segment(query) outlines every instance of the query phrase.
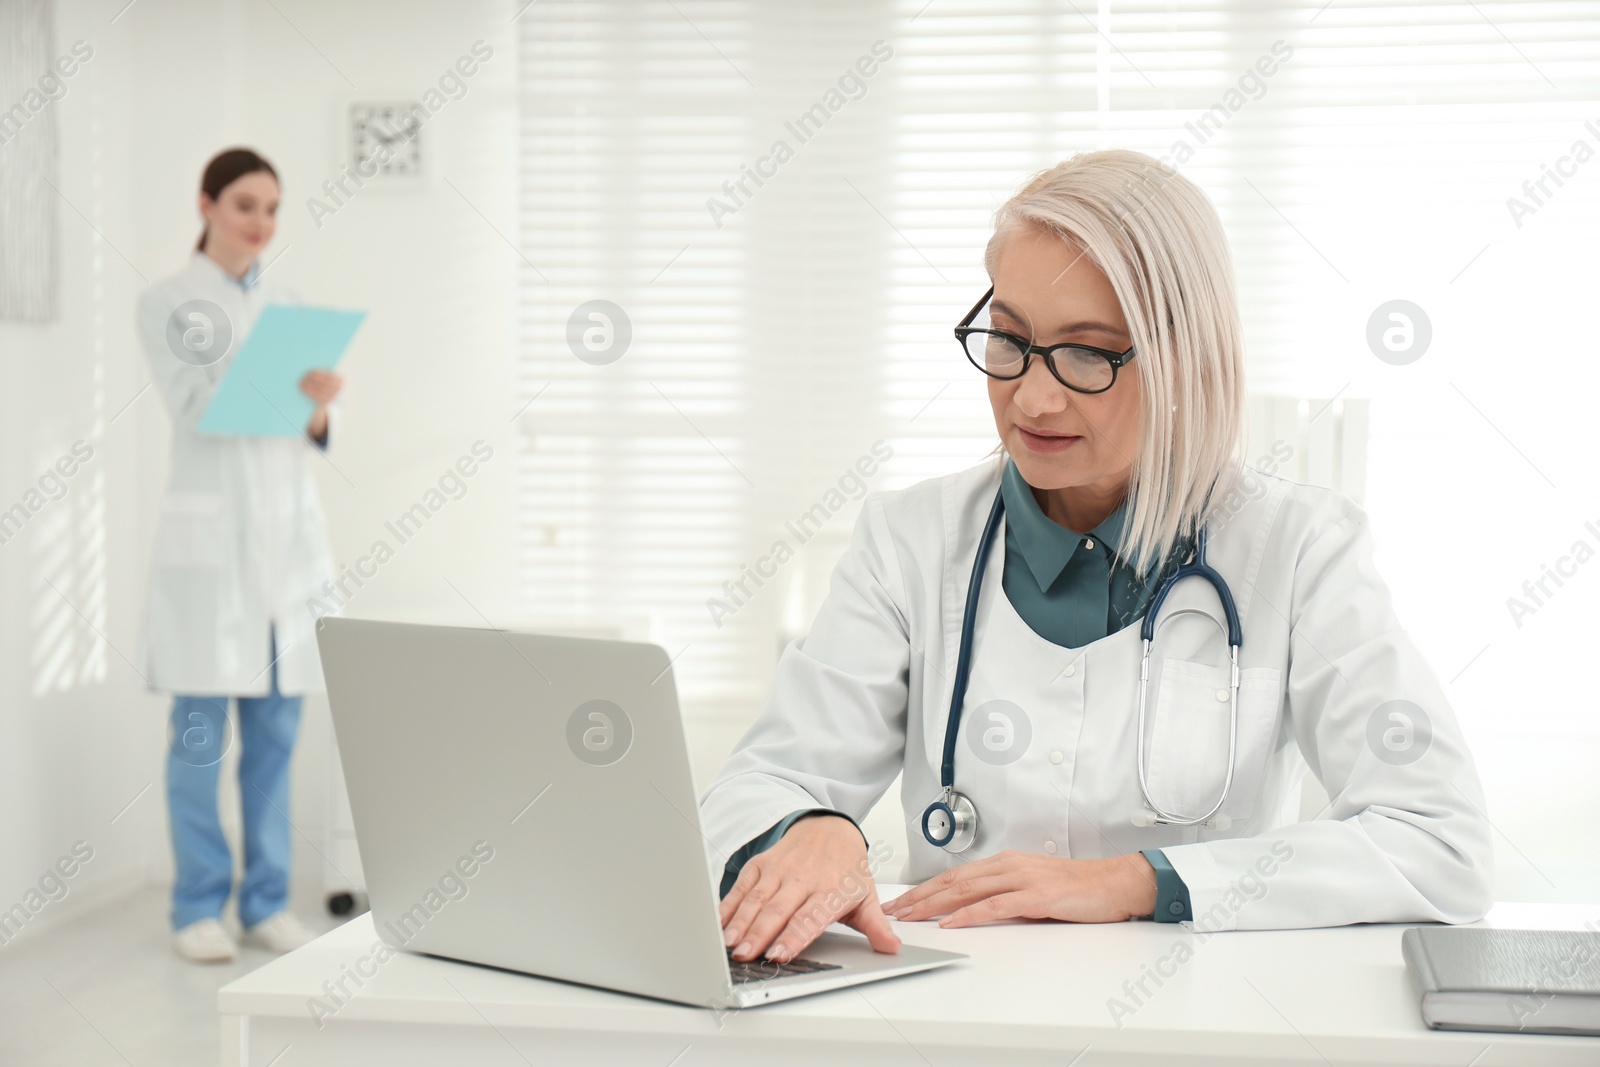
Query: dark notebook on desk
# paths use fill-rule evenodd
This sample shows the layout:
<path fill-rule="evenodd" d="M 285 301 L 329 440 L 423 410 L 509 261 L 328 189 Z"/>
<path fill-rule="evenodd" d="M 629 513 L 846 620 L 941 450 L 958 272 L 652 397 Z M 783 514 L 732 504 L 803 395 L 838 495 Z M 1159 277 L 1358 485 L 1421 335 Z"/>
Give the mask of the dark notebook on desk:
<path fill-rule="evenodd" d="M 1402 954 L 1413 982 L 1421 996 L 1421 1013 L 1426 1025 L 1434 1029 L 1600 1036 L 1600 932 L 1441 927 L 1408 928 L 1401 937 Z"/>

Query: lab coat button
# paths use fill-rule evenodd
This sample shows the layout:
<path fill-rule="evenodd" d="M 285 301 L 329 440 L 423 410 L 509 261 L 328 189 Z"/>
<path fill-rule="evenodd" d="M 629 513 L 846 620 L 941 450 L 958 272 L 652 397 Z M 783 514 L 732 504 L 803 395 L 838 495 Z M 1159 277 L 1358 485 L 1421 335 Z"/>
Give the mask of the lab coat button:
<path fill-rule="evenodd" d="M 1045 851 L 1050 854 L 1055 854 L 1057 850 L 1055 842 L 1052 840 L 1046 840 L 1044 844 Z"/>
<path fill-rule="evenodd" d="M 1075 665 L 1067 665 L 1062 672 L 1064 677 L 1071 677 L 1075 675 L 1076 671 Z"/>
<path fill-rule="evenodd" d="M 1217 701 L 1225 702 L 1229 700 L 1230 692 L 1228 689 L 1219 689 L 1216 694 Z"/>
<path fill-rule="evenodd" d="M 1058 764 L 1062 763 L 1064 756 L 1062 752 L 1058 750 L 1051 752 L 1049 757 L 1052 764 Z"/>

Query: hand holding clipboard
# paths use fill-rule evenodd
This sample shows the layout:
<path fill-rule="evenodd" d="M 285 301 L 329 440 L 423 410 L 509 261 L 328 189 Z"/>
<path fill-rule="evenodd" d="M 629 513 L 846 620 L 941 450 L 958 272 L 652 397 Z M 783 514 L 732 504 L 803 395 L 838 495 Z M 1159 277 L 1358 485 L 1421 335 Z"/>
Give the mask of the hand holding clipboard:
<path fill-rule="evenodd" d="M 297 305 L 271 304 L 264 308 L 217 389 L 198 426 L 200 433 L 243 436 L 302 436 L 316 405 L 300 388 L 301 380 L 312 370 L 333 370 L 365 317 L 365 312 Z"/>

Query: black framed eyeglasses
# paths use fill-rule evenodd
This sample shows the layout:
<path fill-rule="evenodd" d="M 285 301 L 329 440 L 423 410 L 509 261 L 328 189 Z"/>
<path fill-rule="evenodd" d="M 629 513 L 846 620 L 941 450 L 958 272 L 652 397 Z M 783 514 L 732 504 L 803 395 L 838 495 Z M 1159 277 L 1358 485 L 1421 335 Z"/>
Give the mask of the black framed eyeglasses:
<path fill-rule="evenodd" d="M 1065 387 L 1080 393 L 1093 394 L 1104 392 L 1114 385 L 1118 370 L 1136 355 L 1134 346 L 1119 352 L 1081 344 L 1033 345 L 1031 341 L 1007 332 L 971 325 L 993 296 L 994 289 L 992 285 L 953 331 L 970 363 L 988 376 L 1002 380 L 1015 380 L 1025 375 L 1033 354 L 1042 356 L 1052 376 Z"/>

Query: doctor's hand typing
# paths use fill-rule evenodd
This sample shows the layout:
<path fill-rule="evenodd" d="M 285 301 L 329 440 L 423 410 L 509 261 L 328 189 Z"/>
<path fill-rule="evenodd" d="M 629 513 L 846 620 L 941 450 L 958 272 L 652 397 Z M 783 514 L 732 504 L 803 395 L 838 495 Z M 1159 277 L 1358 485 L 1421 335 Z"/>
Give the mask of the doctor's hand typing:
<path fill-rule="evenodd" d="M 734 947 L 733 958 L 744 963 L 762 956 L 781 963 L 797 956 L 833 922 L 838 921 L 863 933 L 875 951 L 897 953 L 901 943 L 880 907 L 861 833 L 846 818 L 816 813 L 797 820 L 774 846 L 749 860 L 718 908 L 726 945 Z"/>
<path fill-rule="evenodd" d="M 954 928 L 1007 919 L 1023 918 L 1083 922 L 1116 922 L 1153 913 L 1157 898 L 1156 876 L 1148 860 L 1139 853 L 1099 859 L 1073 859 L 1010 850 L 944 871 L 884 905 L 883 911 L 899 921 L 919 921 L 941 916 L 940 927 Z"/>

